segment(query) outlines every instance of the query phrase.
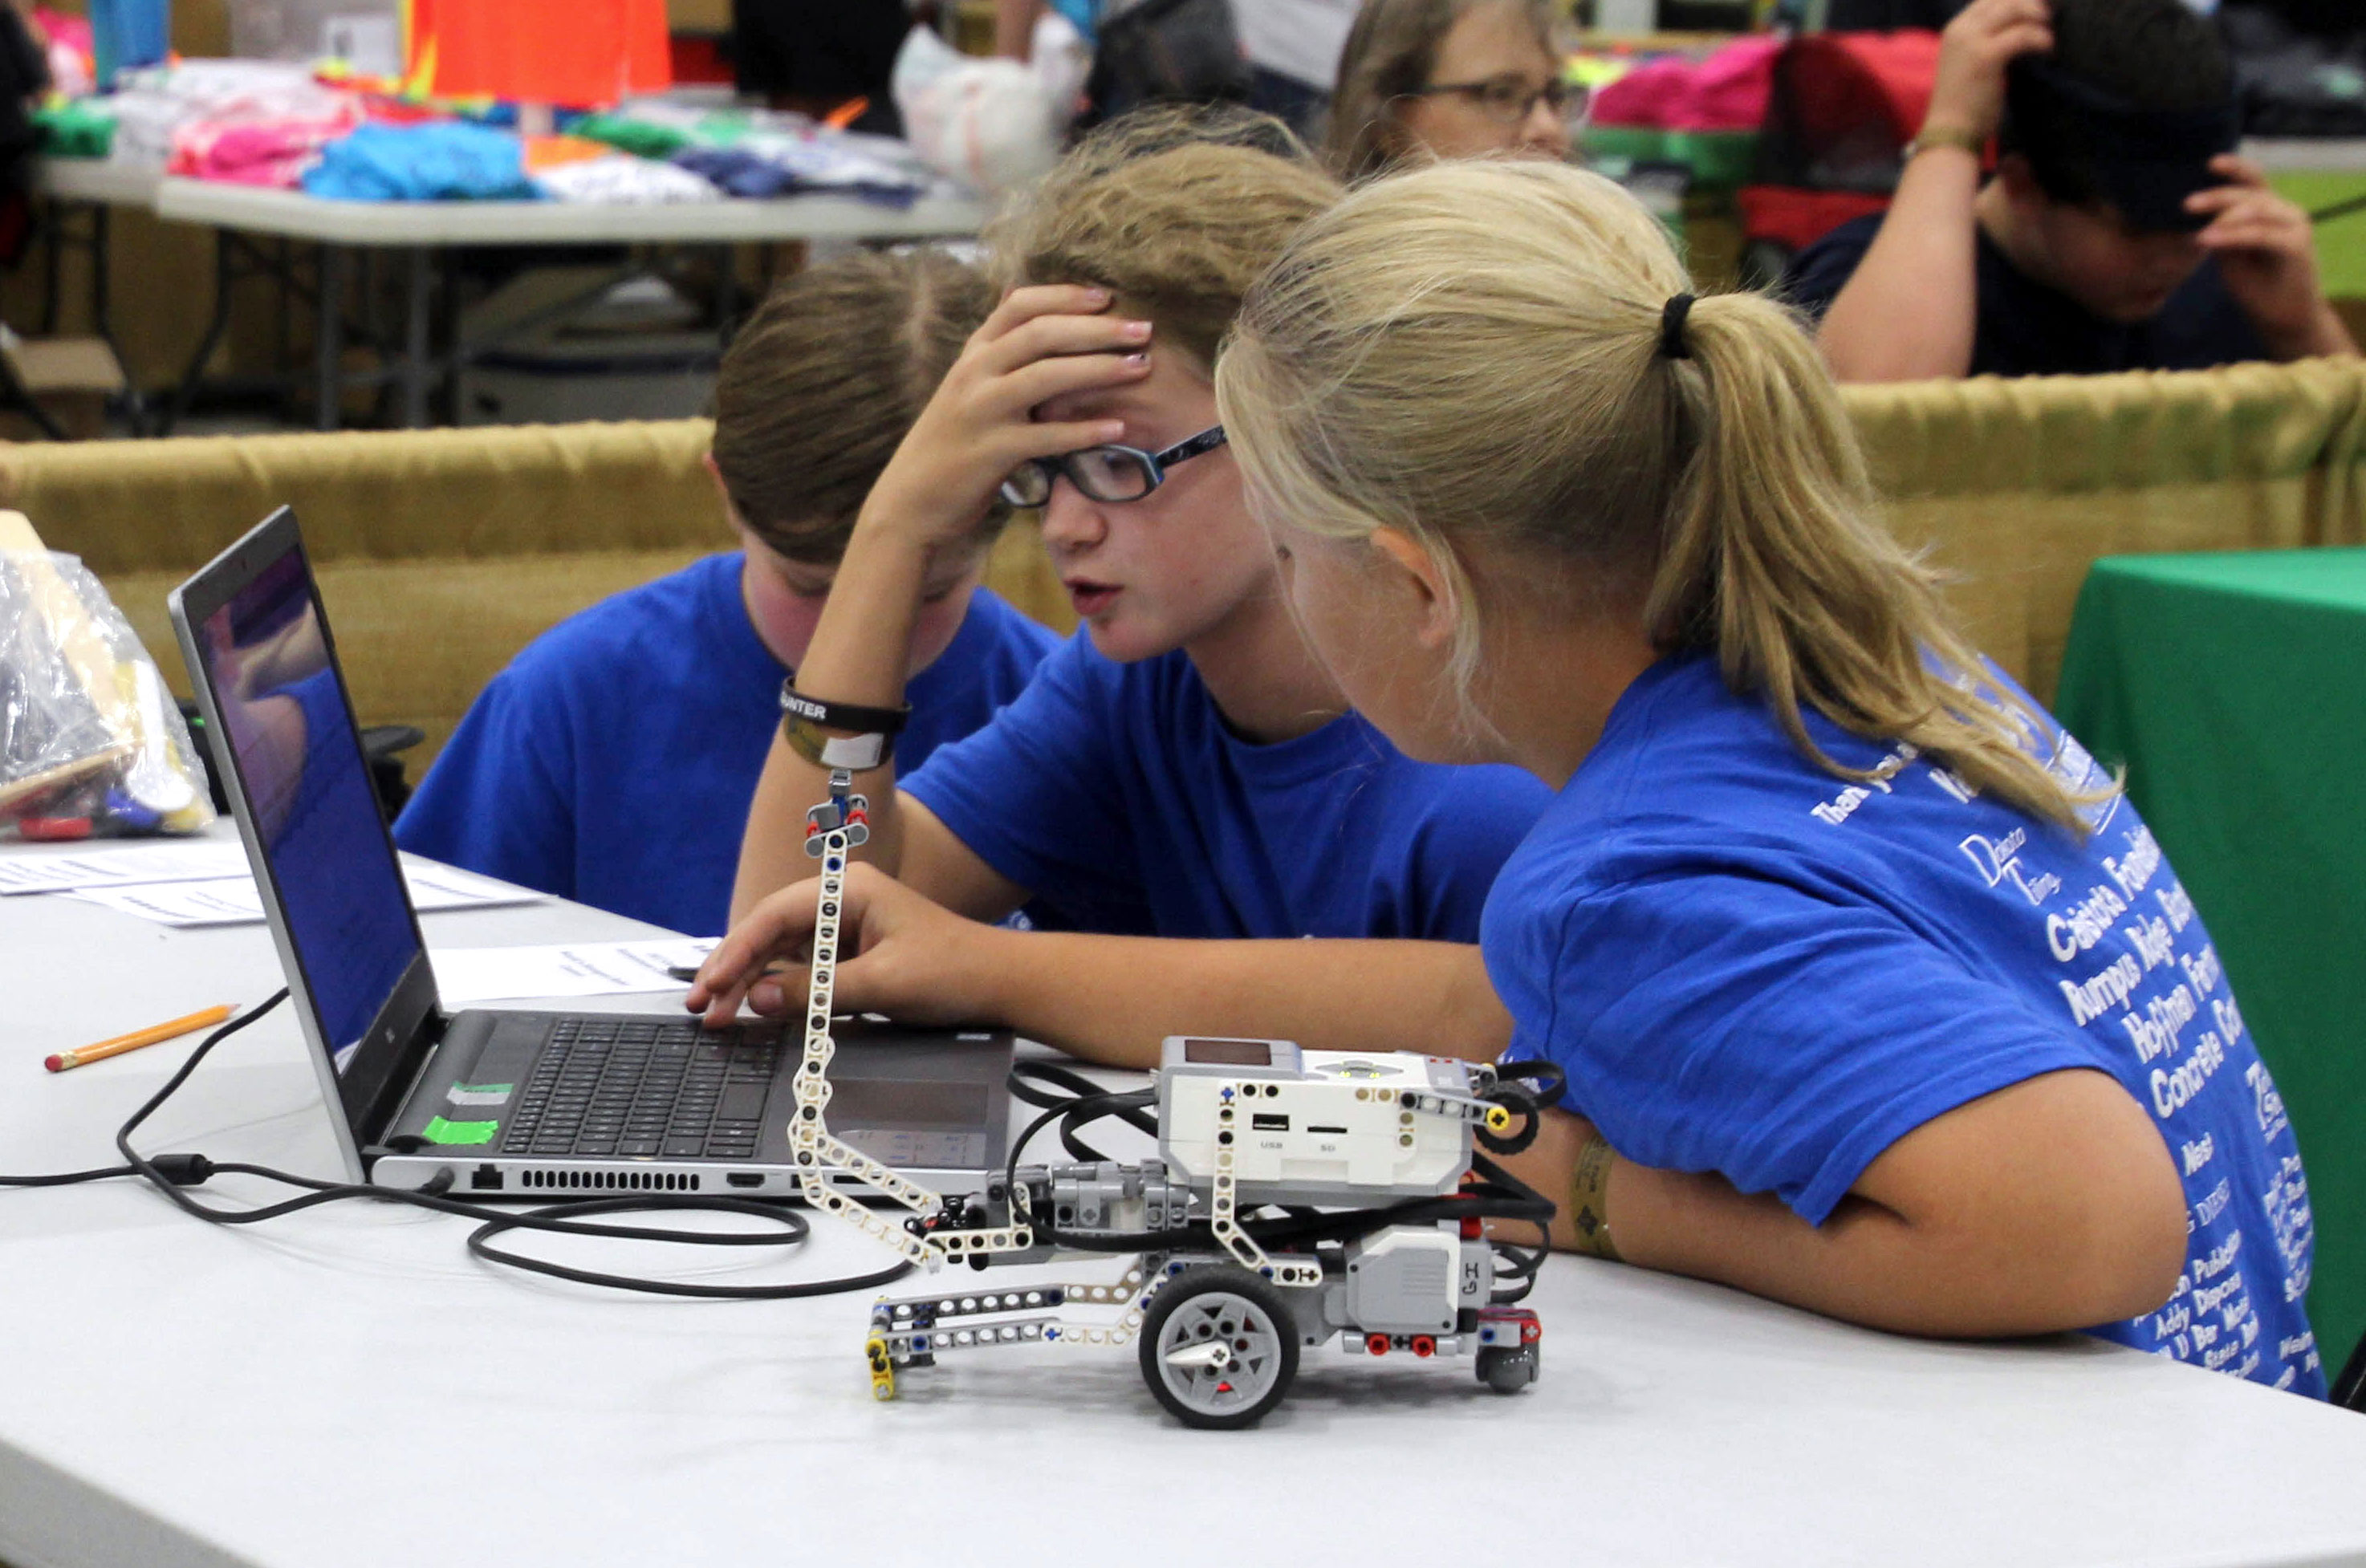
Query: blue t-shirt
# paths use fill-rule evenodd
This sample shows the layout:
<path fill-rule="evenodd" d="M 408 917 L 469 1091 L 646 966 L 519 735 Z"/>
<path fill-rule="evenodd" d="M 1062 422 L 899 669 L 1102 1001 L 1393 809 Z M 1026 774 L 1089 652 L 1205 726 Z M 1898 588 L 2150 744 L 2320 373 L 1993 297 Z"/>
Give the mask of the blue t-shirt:
<path fill-rule="evenodd" d="M 401 848 L 693 935 L 722 933 L 749 805 L 779 721 L 778 692 L 788 672 L 758 638 L 741 596 L 742 553 L 715 556 L 590 607 L 535 640 L 479 695 L 396 823 Z M 907 684 L 912 716 L 896 746 L 898 761 L 923 760 L 940 745 L 975 730 L 1020 692 L 1057 637 L 981 588 L 946 652 Z"/>
<path fill-rule="evenodd" d="M 2189 1264 L 2160 1311 L 2092 1330 L 2104 1337 L 2316 1395 L 2326 1382 L 2304 1307 L 2314 1243 L 2310 1201 L 2295 1140 L 2200 919 L 2149 830 L 2124 797 L 2090 807 L 2088 842 L 1985 796 L 1903 748 L 1860 739 L 1810 713 L 1808 734 L 1842 764 L 1892 770 L 1880 784 L 1853 785 L 1816 768 L 1786 739 L 1763 699 L 1729 693 L 1712 658 L 1662 660 L 1623 694 L 1598 744 L 1505 868 L 1487 908 L 1482 946 L 1493 982 L 1516 1021 L 1512 1057 L 1549 1056 L 1569 1072 L 1568 1100 L 1624 1155 L 1651 1168 L 1720 1172 L 1743 1192 L 1774 1192 L 1804 1219 L 1820 1224 L 1875 1158 L 1905 1134 L 1970 1100 L 2055 1069 L 2102 1069 L 2155 1115 L 2191 1204 Z M 2069 740 L 2056 769 L 2075 783 L 2104 778 Z"/>
<path fill-rule="evenodd" d="M 2098 318 L 2067 295 L 2025 276 L 1982 229 L 1977 229 L 1975 347 L 1967 374 L 2011 376 L 2198 369 L 2270 357 L 2264 342 L 2227 289 L 2214 259 L 2206 259 L 2153 317 L 2127 324 Z M 1844 287 L 1878 234 L 1884 215 L 1873 214 L 1841 225 L 1797 256 L 1784 280 L 1782 295 L 1819 321 Z"/>
<path fill-rule="evenodd" d="M 1506 767 L 1445 767 L 1411 761 L 1353 713 L 1290 740 L 1254 745 L 1233 735 L 1186 653 L 1177 651 L 1122 665 L 1101 656 L 1082 631 L 1045 660 L 1027 691 L 978 733 L 943 749 L 903 785 L 1001 876 L 1056 903 L 1085 929 L 1107 932 L 1200 938 L 1381 937 L 1475 942 L 1488 886 L 1550 796 L 1533 777 Z"/>

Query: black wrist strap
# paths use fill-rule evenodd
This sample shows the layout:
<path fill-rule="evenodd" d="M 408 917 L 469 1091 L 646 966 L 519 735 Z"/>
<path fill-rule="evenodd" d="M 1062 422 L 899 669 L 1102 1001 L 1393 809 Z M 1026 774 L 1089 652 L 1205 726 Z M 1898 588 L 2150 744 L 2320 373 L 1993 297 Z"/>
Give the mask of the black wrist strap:
<path fill-rule="evenodd" d="M 858 734 L 894 737 L 906 727 L 912 709 L 908 704 L 892 709 L 818 700 L 795 690 L 793 679 L 783 683 L 779 704 L 783 714 L 823 728 Z"/>

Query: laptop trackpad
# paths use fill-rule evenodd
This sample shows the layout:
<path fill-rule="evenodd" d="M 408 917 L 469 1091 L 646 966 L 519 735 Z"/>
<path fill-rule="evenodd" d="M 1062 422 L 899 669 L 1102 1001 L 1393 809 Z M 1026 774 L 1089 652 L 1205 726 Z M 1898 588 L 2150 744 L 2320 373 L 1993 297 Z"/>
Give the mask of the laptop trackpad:
<path fill-rule="evenodd" d="M 983 1129 L 990 1113 L 990 1093 L 986 1084 L 839 1076 L 832 1081 L 828 1114 L 832 1134 L 873 1158 L 897 1167 L 975 1169 L 987 1163 L 987 1140 Z"/>

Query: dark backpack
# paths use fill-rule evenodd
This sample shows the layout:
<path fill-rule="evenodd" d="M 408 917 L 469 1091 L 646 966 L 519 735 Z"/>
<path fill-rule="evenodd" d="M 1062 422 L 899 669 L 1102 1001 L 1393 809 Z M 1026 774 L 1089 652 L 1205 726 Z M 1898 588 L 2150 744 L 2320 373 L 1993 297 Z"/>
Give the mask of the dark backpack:
<path fill-rule="evenodd" d="M 37 138 L 28 106 L 51 85 L 44 53 L 13 5 L 0 4 L 0 263 L 14 265 L 30 234 L 32 215 L 30 200 Z"/>
<path fill-rule="evenodd" d="M 1093 65 L 1085 89 L 1089 107 L 1080 124 L 1094 124 L 1156 102 L 1243 102 L 1249 96 L 1251 72 L 1239 41 L 1229 0 L 1144 0 L 1101 21 Z"/>

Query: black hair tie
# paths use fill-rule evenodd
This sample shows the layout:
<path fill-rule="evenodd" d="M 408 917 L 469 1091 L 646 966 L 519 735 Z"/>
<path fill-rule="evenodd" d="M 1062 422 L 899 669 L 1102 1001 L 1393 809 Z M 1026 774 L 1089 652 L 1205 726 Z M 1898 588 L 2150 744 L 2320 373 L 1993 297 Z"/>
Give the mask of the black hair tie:
<path fill-rule="evenodd" d="M 1689 293 L 1678 293 L 1668 299 L 1663 308 L 1658 354 L 1669 359 L 1689 359 L 1693 355 L 1684 337 L 1685 324 L 1696 297 Z"/>

